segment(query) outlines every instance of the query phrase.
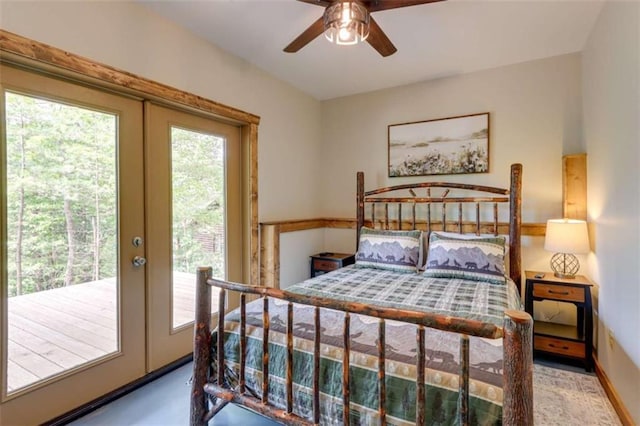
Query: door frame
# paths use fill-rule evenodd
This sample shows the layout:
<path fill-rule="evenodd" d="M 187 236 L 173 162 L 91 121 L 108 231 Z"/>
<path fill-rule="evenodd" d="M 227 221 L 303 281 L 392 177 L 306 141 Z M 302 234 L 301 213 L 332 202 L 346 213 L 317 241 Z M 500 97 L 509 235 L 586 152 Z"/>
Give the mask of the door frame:
<path fill-rule="evenodd" d="M 147 101 L 144 105 L 145 124 L 145 212 L 147 267 L 147 372 L 155 371 L 193 351 L 193 321 L 175 326 L 173 322 L 174 305 L 173 258 L 173 217 L 172 164 L 173 158 L 171 129 L 176 128 L 223 138 L 225 142 L 224 155 L 224 191 L 225 207 L 224 211 L 225 243 L 225 279 L 240 282 L 243 278 L 242 248 L 244 231 L 241 218 L 242 208 L 241 190 L 242 180 L 241 132 L 239 126 L 233 126 L 204 116 L 186 112 Z M 238 306 L 238 297 L 228 297 L 228 310 Z M 192 271 L 194 285 L 197 277 L 196 271 Z"/>

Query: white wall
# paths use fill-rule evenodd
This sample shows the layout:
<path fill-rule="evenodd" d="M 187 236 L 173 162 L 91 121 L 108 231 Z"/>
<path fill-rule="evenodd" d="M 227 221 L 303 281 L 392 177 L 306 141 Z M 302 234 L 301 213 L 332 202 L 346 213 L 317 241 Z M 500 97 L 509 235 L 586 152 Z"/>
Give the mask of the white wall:
<path fill-rule="evenodd" d="M 594 225 L 595 237 L 593 254 L 590 259 L 593 278 L 600 285 L 598 359 L 636 423 L 640 424 L 640 183 L 640 2 L 608 2 L 603 9 L 583 51 L 584 134 L 588 157 L 588 218 Z M 607 329 L 613 331 L 617 343 L 609 347 Z"/>
<path fill-rule="evenodd" d="M 310 260 L 309 256 L 325 251 L 324 246 L 324 229 L 313 229 L 309 230 L 283 233 L 280 238 L 280 258 L 281 262 L 280 279 L 280 288 L 284 289 L 291 285 L 301 282 L 310 277 Z"/>
<path fill-rule="evenodd" d="M 509 164 L 519 162 L 523 164 L 523 221 L 528 222 L 542 222 L 562 216 L 562 154 L 581 152 L 581 87 L 580 54 L 571 54 L 468 74 L 331 100 L 323 102 L 322 171 L 321 187 L 323 215 L 333 217 L 355 217 L 355 177 L 358 170 L 365 171 L 365 189 L 421 180 L 446 180 L 509 187 Z M 387 178 L 387 125 L 392 124 L 477 113 L 490 112 L 490 173 L 485 174 L 400 178 Z M 523 265 L 525 269 L 548 270 L 550 254 L 542 250 L 543 238 L 523 238 Z M 355 232 L 327 232 L 324 250 L 334 251 L 349 244 L 355 250 Z M 564 312 L 555 320 L 571 321 L 572 313 Z M 547 307 L 550 316 L 559 312 L 558 303 Z"/>
<path fill-rule="evenodd" d="M 356 171 L 365 171 L 365 189 L 425 179 L 426 178 L 387 178 L 387 125 L 485 112 L 491 112 L 490 131 L 490 173 L 469 175 L 433 176 L 426 179 L 436 181 L 441 179 L 508 187 L 510 163 L 523 163 L 523 220 L 527 222 L 542 222 L 562 214 L 561 160 L 562 154 L 581 150 L 580 55 L 572 54 L 441 79 L 326 101 L 322 105 L 323 119 L 322 154 L 323 176 L 320 182 L 323 199 L 323 214 L 336 217 L 355 217 L 355 181 Z"/>
<path fill-rule="evenodd" d="M 0 26 L 6 30 L 53 46 L 260 116 L 259 137 L 259 216 L 261 221 L 316 217 L 319 205 L 315 192 L 311 190 L 316 184 L 319 173 L 318 153 L 319 147 L 321 106 L 318 101 L 236 57 L 197 37 L 142 7 L 131 2 L 3 1 L 1 5 Z"/>

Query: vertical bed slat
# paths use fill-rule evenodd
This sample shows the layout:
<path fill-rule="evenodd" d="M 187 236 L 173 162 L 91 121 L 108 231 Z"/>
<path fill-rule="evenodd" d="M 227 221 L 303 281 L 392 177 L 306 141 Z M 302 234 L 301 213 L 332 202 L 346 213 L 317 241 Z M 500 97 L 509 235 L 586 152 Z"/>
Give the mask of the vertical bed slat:
<path fill-rule="evenodd" d="M 225 382 L 224 373 L 224 331 L 225 311 L 226 291 L 223 289 L 221 289 L 219 295 L 219 300 L 217 344 L 217 378 L 219 386 L 223 386 Z"/>
<path fill-rule="evenodd" d="M 417 328 L 417 333 L 416 337 L 417 343 L 417 359 L 416 366 L 417 370 L 416 379 L 416 425 L 424 425 L 425 423 L 426 402 L 425 393 L 425 330 L 424 326 L 420 325 Z"/>
<path fill-rule="evenodd" d="M 446 208 L 447 204 L 443 202 L 442 205 L 442 231 L 445 232 L 446 232 Z"/>
<path fill-rule="evenodd" d="M 496 203 L 493 204 L 494 225 L 494 235 L 498 235 L 498 204 Z"/>
<path fill-rule="evenodd" d="M 350 314 L 345 311 L 343 333 L 343 344 L 344 344 L 342 368 L 343 376 L 343 424 L 348 425 L 350 424 L 350 381 L 349 373 L 350 343 Z"/>
<path fill-rule="evenodd" d="M 478 202 L 477 201 L 475 205 L 476 217 L 476 235 L 480 235 L 480 203 Z"/>
<path fill-rule="evenodd" d="M 240 368 L 239 389 L 241 394 L 245 394 L 245 381 L 246 359 L 246 296 L 243 292 L 240 296 Z"/>
<path fill-rule="evenodd" d="M 385 229 L 389 230 L 389 217 L 388 213 L 389 213 L 388 203 L 385 203 L 384 213 L 385 219 Z"/>
<path fill-rule="evenodd" d="M 458 233 L 462 234 L 463 232 L 463 214 L 462 203 L 459 203 L 458 206 Z"/>
<path fill-rule="evenodd" d="M 412 207 L 412 230 L 416 230 L 416 204 L 415 200 L 413 200 Z M 411 195 L 411 196 L 415 198 L 417 195 L 414 190 L 410 188 L 409 191 Z"/>
<path fill-rule="evenodd" d="M 412 205 L 412 230 L 415 230 L 416 228 L 416 205 L 415 201 Z"/>
<path fill-rule="evenodd" d="M 398 230 L 402 230 L 402 203 L 398 203 Z"/>
<path fill-rule="evenodd" d="M 380 319 L 379 322 L 378 351 L 378 366 L 379 400 L 379 409 L 380 425 L 382 426 L 386 425 L 386 389 L 385 366 L 386 332 L 384 319 Z"/>
<path fill-rule="evenodd" d="M 376 228 L 375 219 L 375 211 L 376 203 L 371 203 L 371 226 L 374 230 Z"/>
<path fill-rule="evenodd" d="M 269 383 L 269 330 L 270 326 L 269 311 L 269 298 L 264 296 L 263 303 L 263 372 L 262 401 L 265 405 L 268 401 Z"/>
<path fill-rule="evenodd" d="M 287 316 L 287 360 L 286 367 L 287 365 L 286 376 L 286 398 L 287 402 L 286 411 L 289 415 L 293 410 L 293 303 L 288 303 Z"/>
<path fill-rule="evenodd" d="M 314 314 L 314 321 L 315 325 L 314 332 L 314 354 L 313 377 L 313 418 L 314 424 L 319 425 L 320 419 L 320 389 L 319 385 L 320 369 L 320 350 L 321 336 L 320 313 L 320 308 L 316 306 Z"/>
<path fill-rule="evenodd" d="M 441 196 L 442 200 L 442 230 L 446 232 L 446 228 L 447 224 L 446 219 L 446 213 L 447 203 L 444 202 L 444 198 L 448 195 L 450 190 L 446 189 Z"/>
<path fill-rule="evenodd" d="M 459 393 L 458 404 L 459 424 L 463 426 L 469 425 L 469 337 L 464 334 L 460 336 L 460 364 Z"/>
<path fill-rule="evenodd" d="M 430 232 L 431 230 L 431 201 L 427 202 L 427 232 Z M 431 192 L 430 188 L 427 188 L 427 198 L 431 198 Z"/>

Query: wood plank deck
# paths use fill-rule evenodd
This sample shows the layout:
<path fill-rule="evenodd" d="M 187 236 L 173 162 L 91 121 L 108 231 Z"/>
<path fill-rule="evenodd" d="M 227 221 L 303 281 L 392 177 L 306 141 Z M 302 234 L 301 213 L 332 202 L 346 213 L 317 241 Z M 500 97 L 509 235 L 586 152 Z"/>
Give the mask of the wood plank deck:
<path fill-rule="evenodd" d="M 118 347 L 116 279 L 110 278 L 66 287 L 8 298 L 8 363 L 7 376 L 8 392 L 15 391 L 38 381 L 61 373 L 116 351 Z M 174 272 L 174 327 L 190 322 L 194 319 L 196 274 Z M 218 303 L 212 303 L 215 311 Z"/>

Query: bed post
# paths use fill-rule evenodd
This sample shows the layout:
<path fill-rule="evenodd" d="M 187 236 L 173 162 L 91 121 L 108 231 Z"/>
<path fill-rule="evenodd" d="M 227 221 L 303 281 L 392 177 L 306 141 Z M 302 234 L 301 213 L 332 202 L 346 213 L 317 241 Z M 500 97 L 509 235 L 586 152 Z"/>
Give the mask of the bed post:
<path fill-rule="evenodd" d="M 360 234 L 362 226 L 364 226 L 364 173 L 360 171 L 361 172 L 357 172 L 357 225 L 356 252 L 359 248 Z"/>
<path fill-rule="evenodd" d="M 516 310 L 506 310 L 504 319 L 503 366 L 503 420 L 501 424 L 525 426 L 533 425 L 533 350 L 532 345 L 533 319 L 527 312 Z"/>
<path fill-rule="evenodd" d="M 510 276 L 515 283 L 520 294 L 522 293 L 521 286 L 521 221 L 521 210 L 522 170 L 522 164 L 511 164 L 511 171 L 510 196 L 510 213 L 509 246 L 510 244 L 509 260 Z"/>
<path fill-rule="evenodd" d="M 207 284 L 207 280 L 212 277 L 212 268 L 208 267 L 198 267 L 196 294 L 196 315 L 194 329 L 193 377 L 192 384 L 190 415 L 190 426 L 197 426 L 206 424 L 205 419 L 207 412 L 206 396 L 204 390 L 204 385 L 208 382 L 210 363 L 210 354 L 211 332 L 210 328 L 211 314 L 211 287 Z"/>

